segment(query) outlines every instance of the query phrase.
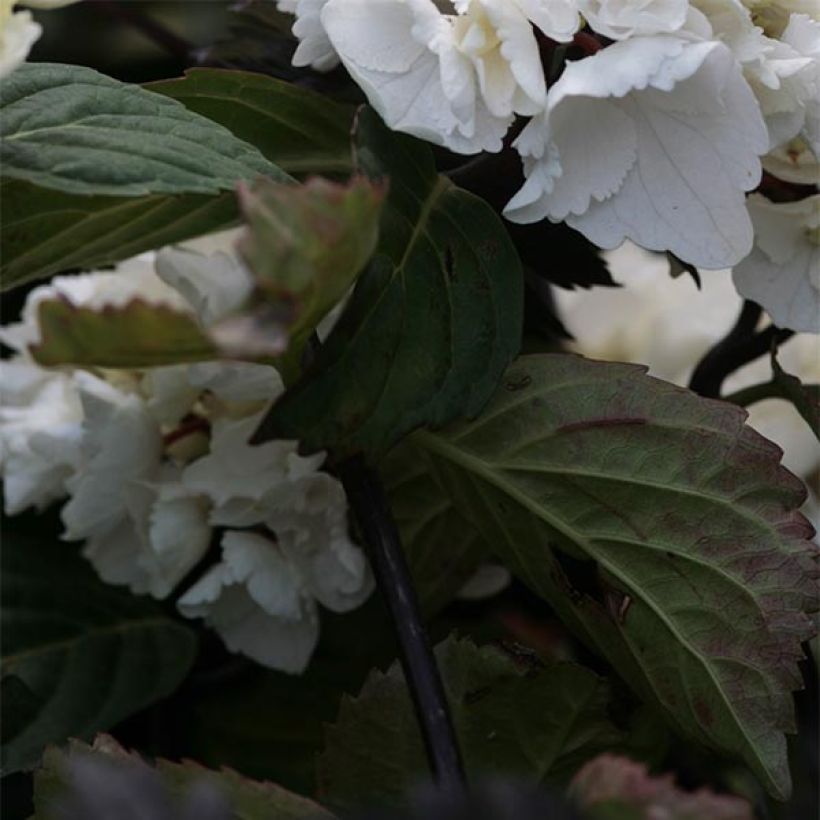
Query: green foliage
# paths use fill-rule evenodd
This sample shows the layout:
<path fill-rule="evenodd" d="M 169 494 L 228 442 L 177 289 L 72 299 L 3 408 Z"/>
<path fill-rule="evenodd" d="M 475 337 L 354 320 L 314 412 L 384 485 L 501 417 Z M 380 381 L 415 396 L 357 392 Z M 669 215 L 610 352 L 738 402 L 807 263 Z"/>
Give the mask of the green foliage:
<path fill-rule="evenodd" d="M 436 653 L 468 775 L 476 784 L 489 775 L 517 775 L 538 782 L 564 783 L 583 762 L 620 739 L 606 715 L 608 691 L 604 682 L 586 669 L 570 663 L 543 664 L 529 657 L 524 664 L 491 647 L 479 648 L 467 640 L 449 639 L 438 647 Z M 325 750 L 319 761 L 320 790 L 329 804 L 342 808 L 370 802 L 393 802 L 427 773 L 425 756 L 411 701 L 398 663 L 384 673 L 372 672 L 358 698 L 343 698 L 337 722 L 327 729 Z"/>
<path fill-rule="evenodd" d="M 285 360 L 292 370 L 298 373 L 302 350 L 319 322 L 346 294 L 374 251 L 378 238 L 379 217 L 384 197 L 383 188 L 359 177 L 344 186 L 315 178 L 299 186 L 262 181 L 251 189 L 240 188 L 240 204 L 249 229 L 239 247 L 249 267 L 256 275 L 259 289 L 271 303 L 278 306 L 285 314 L 284 323 L 290 339 Z"/>
<path fill-rule="evenodd" d="M 460 512 L 476 524 L 506 564 L 546 599 L 586 642 L 603 654 L 642 696 L 659 704 L 679 732 L 746 761 L 774 795 L 786 796 L 790 789 L 784 733 L 795 729 L 791 691 L 800 686 L 801 641 L 814 634 L 810 614 L 818 608 L 816 551 L 807 539 L 813 530 L 798 511 L 806 493 L 800 482 L 779 465 L 780 450 L 744 425 L 744 412 L 645 376 L 637 366 L 599 363 L 561 354 L 525 357 L 510 369 L 496 398 L 477 421 L 440 434 L 420 433 L 413 439 Z"/>
<path fill-rule="evenodd" d="M 171 693 L 186 674 L 195 655 L 196 641 L 190 630 L 165 616 L 155 603 L 102 583 L 71 545 L 49 541 L 16 532 L 6 524 L 2 554 L 2 589 L 3 741 L 2 754 L 4 774 L 34 765 L 47 743 L 63 742 L 69 736 L 88 738 Z M 24 708 L 23 720 L 16 710 Z"/>
<path fill-rule="evenodd" d="M 225 126 L 236 136 L 253 145 L 280 168 L 293 175 L 343 173 L 351 172 L 350 131 L 355 109 L 337 103 L 306 88 L 259 74 L 243 71 L 212 69 L 193 69 L 186 71 L 184 78 L 155 82 L 145 86 L 151 91 L 168 96 L 184 104 L 186 108 Z"/>
<path fill-rule="evenodd" d="M 3 218 L 0 224 L 0 283 L 4 289 L 65 271 L 97 268 L 123 260 L 143 252 L 228 226 L 238 221 L 238 207 L 233 192 L 213 196 L 188 194 L 139 196 L 131 198 L 75 195 L 40 187 L 20 180 L 2 179 L 0 184 Z"/>
<path fill-rule="evenodd" d="M 193 788 L 208 784 L 228 800 L 233 820 L 267 820 L 274 817 L 278 820 L 332 820 L 333 815 L 313 801 L 285 789 L 273 783 L 250 780 L 229 769 L 214 771 L 191 761 L 180 763 L 159 759 L 153 765 L 169 795 L 181 798 Z M 126 775 L 145 766 L 138 756 L 125 750 L 111 737 L 100 735 L 95 740 L 92 747 L 74 740 L 65 751 L 52 747 L 46 750 L 41 768 L 35 773 L 35 814 L 33 820 L 49 820 L 53 815 L 53 809 L 65 796 L 69 785 L 66 781 L 72 762 L 91 758 L 103 765 L 102 773 L 117 771 Z M 144 781 L 136 780 L 134 786 L 144 785 Z"/>
<path fill-rule="evenodd" d="M 449 603 L 482 562 L 491 554 L 491 547 L 455 508 L 451 500 L 443 493 L 426 469 L 425 462 L 410 445 L 401 444 L 392 450 L 380 466 L 388 493 L 392 513 L 399 529 L 402 545 L 413 579 L 423 613 L 430 618 Z"/>
<path fill-rule="evenodd" d="M 178 102 L 135 86 L 124 84 L 85 67 L 40 63 L 23 65 L 4 81 L 0 95 L 0 110 L 2 114 L 0 157 L 4 177 L 32 182 L 42 187 L 74 194 L 126 197 L 164 193 L 168 194 L 193 193 L 213 194 L 232 189 L 238 180 L 267 176 L 285 178 L 282 171 L 262 156 L 258 150 L 233 136 L 230 131 L 205 118 L 191 112 Z"/>
<path fill-rule="evenodd" d="M 44 300 L 38 307 L 41 341 L 30 349 L 33 357 L 42 366 L 73 365 L 82 367 L 135 368 L 208 360 L 216 357 L 217 349 L 191 314 L 163 305 L 152 304 L 136 299 L 121 306 L 98 309 L 79 307 L 64 299 Z"/>
<path fill-rule="evenodd" d="M 192 70 L 185 78 L 152 84 L 150 91 L 122 84 L 81 67 L 35 64 L 22 67 L 4 85 L 3 134 L 4 158 L 0 188 L 4 216 L 0 228 L 0 270 L 3 288 L 74 269 L 98 267 L 236 223 L 239 217 L 235 196 L 219 189 L 232 189 L 237 181 L 264 175 L 283 180 L 287 175 L 347 170 L 350 166 L 350 110 L 298 86 L 243 72 Z M 41 110 L 42 95 L 66 97 L 66 81 L 77 82 L 75 106 L 86 106 L 92 141 L 79 144 L 59 121 L 76 115 L 62 104 Z M 42 140 L 56 151 L 72 151 L 79 161 L 70 165 L 76 178 L 50 175 L 51 153 L 39 149 Z M 48 131 L 14 135 L 23 112 L 34 100 L 39 116 L 50 118 Z M 133 114 L 111 118 L 120 105 L 142 112 L 142 129 L 153 127 L 161 132 L 150 137 L 131 129 Z M 207 140 L 201 148 L 174 136 L 181 126 L 185 135 Z M 143 162 L 143 152 L 161 154 L 162 164 L 158 166 Z M 121 159 L 101 161 L 101 152 L 114 150 Z M 174 135 L 161 133 L 174 124 Z M 38 140 L 35 153 L 30 141 Z"/>
<path fill-rule="evenodd" d="M 390 189 L 382 220 L 380 242 L 371 264 L 362 275 L 347 310 L 303 380 L 283 397 L 258 433 L 258 438 L 299 438 L 307 452 L 331 447 L 337 454 L 384 451 L 407 432 L 421 425 L 439 426 L 460 416 L 472 416 L 480 412 L 521 343 L 522 277 L 520 263 L 501 222 L 485 202 L 457 188 L 436 173 L 430 149 L 416 140 L 389 132 L 370 109 L 360 111 L 357 128 L 357 166 L 373 179 L 389 178 Z"/>

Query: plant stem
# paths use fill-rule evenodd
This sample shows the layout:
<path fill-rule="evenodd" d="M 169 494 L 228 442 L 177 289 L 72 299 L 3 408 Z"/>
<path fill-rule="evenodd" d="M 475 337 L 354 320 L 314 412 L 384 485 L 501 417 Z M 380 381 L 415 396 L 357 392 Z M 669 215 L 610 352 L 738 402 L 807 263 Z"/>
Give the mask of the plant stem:
<path fill-rule="evenodd" d="M 411 694 L 433 774 L 440 788 L 447 793 L 458 793 L 464 789 L 464 772 L 446 697 L 436 662 L 422 623 L 418 602 L 397 531 L 382 484 L 376 471 L 366 465 L 362 458 L 357 456 L 339 465 L 338 471 L 369 551 L 377 584 L 389 607 L 400 649 L 402 667 Z"/>
<path fill-rule="evenodd" d="M 733 393 L 723 397 L 723 400 L 744 407 L 769 398 L 784 398 L 781 386 L 776 381 L 769 381 L 769 382 L 757 384 L 737 391 Z"/>
<path fill-rule="evenodd" d="M 762 308 L 753 302 L 745 301 L 734 328 L 704 356 L 696 367 L 689 384 L 690 389 L 704 397 L 719 399 L 723 383 L 729 375 L 744 365 L 765 354 L 793 335 L 792 331 L 782 330 L 772 325 L 757 333 L 756 328 L 762 314 Z"/>

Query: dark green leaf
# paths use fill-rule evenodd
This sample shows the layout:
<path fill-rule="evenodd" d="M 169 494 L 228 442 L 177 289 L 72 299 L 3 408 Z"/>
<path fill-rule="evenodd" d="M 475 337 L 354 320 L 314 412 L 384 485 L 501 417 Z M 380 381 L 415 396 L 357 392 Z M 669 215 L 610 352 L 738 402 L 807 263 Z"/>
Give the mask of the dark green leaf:
<path fill-rule="evenodd" d="M 492 553 L 490 547 L 479 534 L 457 511 L 445 491 L 440 488 L 427 468 L 426 460 L 412 447 L 400 445 L 392 450 L 380 467 L 388 493 L 392 512 L 398 526 L 404 551 L 424 615 L 429 618 L 449 603 L 482 562 Z"/>
<path fill-rule="evenodd" d="M 233 189 L 237 181 L 264 176 L 286 179 L 286 174 L 262 156 L 256 148 L 241 141 L 223 127 L 192 112 L 176 101 L 132 85 L 125 84 L 85 67 L 42 63 L 26 63 L 4 80 L 0 94 L 0 158 L 3 176 L 74 194 L 129 197 L 162 193 L 169 194 L 192 193 L 213 194 Z"/>
<path fill-rule="evenodd" d="M 217 349 L 192 315 L 164 305 L 152 304 L 136 299 L 121 306 L 111 306 L 100 309 L 75 306 L 65 298 L 40 302 L 38 309 L 38 321 L 42 340 L 30 349 L 34 359 L 43 366 L 71 365 L 83 367 L 136 368 L 209 360 L 218 356 Z"/>
<path fill-rule="evenodd" d="M 678 731 L 747 762 L 774 795 L 785 796 L 790 791 L 784 732 L 795 729 L 791 691 L 802 684 L 797 663 L 803 655 L 800 643 L 816 631 L 808 614 L 818 609 L 817 550 L 809 541 L 813 529 L 798 511 L 806 493 L 800 481 L 779 465 L 780 450 L 744 424 L 745 412 L 648 377 L 639 366 L 591 362 L 571 355 L 525 356 L 508 371 L 502 389 L 480 419 L 444 434 L 419 433 L 414 439 L 461 513 L 479 526 L 505 563 L 540 594 L 646 698 L 658 704 Z"/>
<path fill-rule="evenodd" d="M 154 797 L 161 799 L 165 792 L 168 810 L 172 808 L 171 796 L 182 799 L 195 788 L 208 784 L 225 798 L 234 820 L 331 820 L 334 816 L 313 801 L 282 788 L 274 783 L 250 780 L 229 769 L 215 771 L 188 760 L 181 763 L 160 759 L 154 762 L 159 794 Z M 100 777 L 111 781 L 116 775 L 121 794 L 117 795 L 125 804 L 133 806 L 139 802 L 141 789 L 146 786 L 146 766 L 138 756 L 125 750 L 111 736 L 99 735 L 91 746 L 73 740 L 66 752 L 52 747 L 45 752 L 43 765 L 35 774 L 35 820 L 50 820 L 54 807 L 62 805 L 71 792 L 70 776 L 72 764 L 89 761 L 97 765 Z M 90 801 L 94 801 L 95 795 L 80 795 Z"/>
<path fill-rule="evenodd" d="M 132 198 L 73 195 L 40 187 L 17 180 L 1 180 L 0 197 L 3 213 L 0 229 L 0 268 L 3 289 L 70 270 L 98 268 L 158 247 L 177 242 L 234 224 L 240 218 L 234 193 L 224 193 L 218 196 L 194 195 L 156 195 Z"/>
<path fill-rule="evenodd" d="M 2 557 L 3 676 L 14 676 L 31 693 L 29 719 L 20 723 L 2 747 L 4 773 L 34 765 L 47 744 L 63 741 L 70 736 L 87 738 L 173 692 L 187 672 L 195 655 L 196 641 L 192 631 L 166 617 L 155 603 L 103 584 L 71 545 L 14 533 L 6 521 Z"/>
<path fill-rule="evenodd" d="M 390 191 L 383 215 L 380 243 L 373 261 L 360 279 L 348 308 L 304 379 L 283 397 L 257 434 L 258 438 L 299 438 L 306 452 L 330 447 L 340 454 L 358 451 L 379 452 L 389 447 L 405 433 L 421 425 L 439 426 L 460 416 L 473 416 L 482 409 L 521 341 L 522 277 L 520 262 L 500 220 L 485 202 L 454 187 L 446 178 L 437 175 L 429 147 L 413 139 L 388 131 L 373 112 L 364 108 L 357 123 L 358 165 L 372 178 L 389 178 Z"/>
<path fill-rule="evenodd" d="M 566 663 L 543 665 L 535 661 L 524 667 L 491 646 L 480 649 L 469 641 L 450 638 L 436 649 L 438 660 L 469 778 L 480 784 L 487 776 L 518 775 L 537 782 L 565 782 L 583 762 L 620 739 L 606 715 L 607 689 L 603 681 L 582 667 Z M 403 792 L 427 775 L 426 758 L 411 702 L 399 665 L 395 663 L 387 673 L 373 672 L 357 698 L 343 698 L 337 722 L 326 730 L 326 748 L 319 761 L 320 786 L 329 803 L 343 808 L 369 802 L 396 802 Z"/>
<path fill-rule="evenodd" d="M 310 174 L 349 173 L 352 169 L 350 134 L 354 109 L 337 103 L 304 87 L 255 73 L 214 69 L 190 69 L 183 78 L 152 83 L 146 86 L 149 90 L 178 100 L 188 108 L 226 127 L 237 137 L 255 146 L 282 170 L 295 175 Z"/>

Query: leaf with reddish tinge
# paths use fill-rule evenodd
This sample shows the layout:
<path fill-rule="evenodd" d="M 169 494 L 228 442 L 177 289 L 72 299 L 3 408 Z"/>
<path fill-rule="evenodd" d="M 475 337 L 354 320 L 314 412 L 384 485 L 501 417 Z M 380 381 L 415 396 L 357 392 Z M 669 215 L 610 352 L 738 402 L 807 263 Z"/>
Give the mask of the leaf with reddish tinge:
<path fill-rule="evenodd" d="M 781 451 L 745 424 L 746 412 L 646 376 L 643 368 L 556 354 L 522 358 L 509 370 L 501 390 L 479 419 L 441 434 L 417 433 L 413 440 L 463 516 L 476 524 L 504 562 L 554 607 L 568 625 L 609 660 L 644 698 L 659 705 L 672 725 L 687 736 L 747 762 L 775 796 L 785 797 L 790 789 L 784 732 L 795 731 L 791 691 L 801 687 L 801 643 L 816 631 L 809 614 L 818 609 L 818 549 L 809 541 L 814 529 L 798 511 L 806 495 L 802 483 L 779 464 Z"/>
<path fill-rule="evenodd" d="M 645 765 L 612 754 L 603 754 L 586 764 L 577 774 L 570 785 L 569 795 L 590 820 L 654 820 L 659 817 L 668 820 L 753 820 L 754 815 L 751 806 L 746 800 L 732 796 L 716 794 L 706 788 L 687 793 L 676 786 L 672 775 L 651 777 Z"/>
<path fill-rule="evenodd" d="M 38 363 L 44 366 L 66 365 L 117 368 L 137 368 L 214 359 L 218 355 L 216 347 L 192 314 L 164 305 L 152 304 L 137 298 L 122 306 L 98 308 L 78 307 L 65 298 L 43 301 L 39 306 L 38 317 L 42 341 L 31 347 L 31 354 Z"/>

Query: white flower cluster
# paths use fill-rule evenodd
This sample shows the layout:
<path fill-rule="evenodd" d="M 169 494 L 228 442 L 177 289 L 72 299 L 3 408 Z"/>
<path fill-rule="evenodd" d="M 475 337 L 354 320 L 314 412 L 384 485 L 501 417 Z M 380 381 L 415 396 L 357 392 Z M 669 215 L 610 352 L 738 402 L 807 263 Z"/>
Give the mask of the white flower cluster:
<path fill-rule="evenodd" d="M 177 606 L 186 617 L 202 618 L 216 630 L 230 650 L 244 654 L 269 667 L 295 673 L 305 668 L 319 636 L 318 603 L 339 613 L 360 605 L 369 594 L 373 585 L 364 555 L 348 536 L 345 494 L 337 479 L 320 469 L 325 456 L 300 457 L 294 441 L 272 441 L 253 448 L 247 442 L 267 408 L 283 389 L 275 368 L 246 362 L 224 361 L 158 367 L 141 371 L 44 369 L 32 359 L 28 347 L 39 342 L 38 304 L 57 297 L 88 308 L 123 307 L 136 298 L 190 312 L 206 325 L 222 318 L 244 299 L 250 286 L 249 275 L 233 253 L 168 249 L 132 259 L 111 272 L 57 278 L 29 294 L 21 323 L 0 329 L 0 339 L 17 353 L 2 365 L 3 390 L 0 411 L 0 471 L 4 480 L 6 512 L 12 514 L 68 497 L 61 511 L 65 540 L 84 540 L 83 552 L 103 579 L 161 599 L 187 584 Z M 190 576 L 218 538 L 218 558 L 199 578 Z M 226 245 L 222 240 L 207 239 L 206 246 Z"/>
<path fill-rule="evenodd" d="M 820 259 L 818 255 L 818 198 L 787 207 L 755 199 L 747 206 L 745 194 L 759 185 L 763 168 L 789 182 L 817 183 L 820 151 L 820 5 L 814 0 L 425 0 L 279 0 L 280 8 L 297 16 L 293 31 L 300 41 L 293 63 L 325 70 L 341 61 L 389 126 L 466 154 L 500 151 L 517 116 L 530 118 L 512 143 L 522 158 L 526 182 L 505 208 L 512 222 L 564 221 L 602 248 L 613 249 L 628 239 L 647 249 L 671 252 L 700 268 L 719 269 L 737 265 L 735 282 L 742 295 L 762 302 L 779 325 L 820 333 Z M 562 64 L 568 42 L 587 55 Z"/>

